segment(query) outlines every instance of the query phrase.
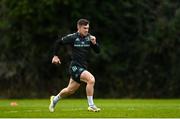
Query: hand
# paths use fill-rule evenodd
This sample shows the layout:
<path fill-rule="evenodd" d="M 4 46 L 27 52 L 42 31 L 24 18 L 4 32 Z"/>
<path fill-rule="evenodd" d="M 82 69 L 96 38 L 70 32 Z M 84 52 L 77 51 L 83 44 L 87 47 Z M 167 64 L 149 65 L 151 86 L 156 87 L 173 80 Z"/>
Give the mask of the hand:
<path fill-rule="evenodd" d="M 58 56 L 54 56 L 52 60 L 52 63 L 55 64 L 61 64 L 60 60 Z"/>
<path fill-rule="evenodd" d="M 90 39 L 93 44 L 96 44 L 96 37 L 91 35 L 90 34 Z"/>

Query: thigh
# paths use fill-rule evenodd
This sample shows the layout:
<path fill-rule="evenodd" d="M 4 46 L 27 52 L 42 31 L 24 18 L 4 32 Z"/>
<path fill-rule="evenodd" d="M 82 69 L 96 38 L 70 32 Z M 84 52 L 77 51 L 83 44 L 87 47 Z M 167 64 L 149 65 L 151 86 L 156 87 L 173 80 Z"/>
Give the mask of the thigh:
<path fill-rule="evenodd" d="M 95 80 L 94 76 L 88 71 L 86 70 L 82 72 L 80 76 L 81 81 L 83 81 L 87 83 L 87 82 L 92 81 L 94 82 Z"/>
<path fill-rule="evenodd" d="M 77 90 L 79 88 L 80 84 L 75 81 L 74 80 L 70 78 L 69 84 L 68 84 L 67 88 L 70 90 Z"/>

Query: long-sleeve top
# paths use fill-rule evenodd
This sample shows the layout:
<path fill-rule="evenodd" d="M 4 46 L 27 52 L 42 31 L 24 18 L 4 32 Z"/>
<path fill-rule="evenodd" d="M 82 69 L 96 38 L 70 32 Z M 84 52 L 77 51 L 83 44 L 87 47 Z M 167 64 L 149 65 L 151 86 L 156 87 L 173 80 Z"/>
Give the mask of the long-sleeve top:
<path fill-rule="evenodd" d="M 86 36 L 82 37 L 79 33 L 80 32 L 75 32 L 77 33 L 69 34 L 65 36 L 60 39 L 59 39 L 55 42 L 54 51 L 54 55 L 58 56 L 58 51 L 60 47 L 61 49 L 61 46 L 66 45 L 70 45 L 72 50 L 71 60 L 74 62 L 76 62 L 80 65 L 84 67 L 87 67 L 87 62 L 89 53 L 91 48 L 97 53 L 101 52 L 100 51 L 100 48 L 98 42 L 95 43 L 97 44 L 94 44 L 92 43 L 90 38 L 90 34 L 89 34 Z"/>

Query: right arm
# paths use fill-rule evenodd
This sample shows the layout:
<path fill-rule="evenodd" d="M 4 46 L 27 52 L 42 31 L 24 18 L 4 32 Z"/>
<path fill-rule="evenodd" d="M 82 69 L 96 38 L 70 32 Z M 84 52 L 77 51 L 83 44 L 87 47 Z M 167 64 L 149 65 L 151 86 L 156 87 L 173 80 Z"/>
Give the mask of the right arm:
<path fill-rule="evenodd" d="M 72 44 L 74 39 L 74 34 L 70 34 L 66 36 L 65 36 L 60 39 L 57 40 L 54 45 L 54 49 L 53 53 L 54 55 L 52 59 L 52 63 L 56 64 L 60 64 L 61 62 L 58 56 L 58 51 L 61 47 L 62 46 L 68 44 Z"/>

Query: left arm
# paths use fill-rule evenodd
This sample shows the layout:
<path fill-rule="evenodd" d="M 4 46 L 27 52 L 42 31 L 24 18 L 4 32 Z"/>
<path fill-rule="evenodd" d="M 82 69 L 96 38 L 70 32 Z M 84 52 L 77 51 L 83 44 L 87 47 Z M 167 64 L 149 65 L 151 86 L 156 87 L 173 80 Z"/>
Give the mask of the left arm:
<path fill-rule="evenodd" d="M 90 34 L 91 46 L 96 53 L 100 53 L 100 47 L 96 40 L 96 37 L 91 35 Z"/>

